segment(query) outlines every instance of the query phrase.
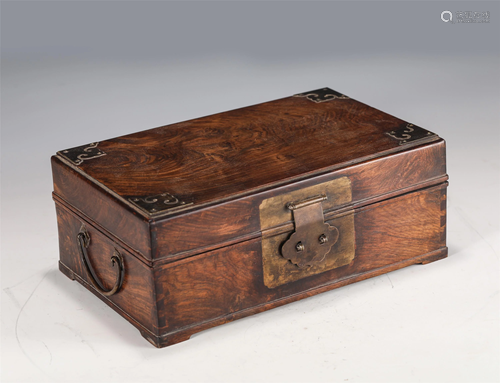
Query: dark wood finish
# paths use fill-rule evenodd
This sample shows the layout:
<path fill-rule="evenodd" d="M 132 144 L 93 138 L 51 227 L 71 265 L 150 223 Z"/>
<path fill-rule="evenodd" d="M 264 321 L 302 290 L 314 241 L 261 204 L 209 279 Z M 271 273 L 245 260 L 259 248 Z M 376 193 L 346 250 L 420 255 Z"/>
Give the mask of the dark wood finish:
<path fill-rule="evenodd" d="M 59 152 L 52 160 L 60 245 L 60 269 L 66 275 L 82 284 L 138 328 L 142 335 L 158 348 L 188 339 L 195 332 L 325 291 L 416 263 L 427 263 L 446 257 L 446 180 L 445 141 L 419 127 L 417 137 L 406 139 L 412 125 L 353 100 L 343 98 L 317 103 L 305 94 L 138 133 L 78 148 L 72 153 Z M 300 275 L 289 269 L 295 265 L 273 263 L 272 273 L 281 281 L 266 283 L 262 249 L 263 238 L 279 238 L 270 244 L 272 257 L 280 256 L 280 247 L 296 229 L 292 217 L 271 227 L 262 225 L 259 207 L 266 200 L 342 178 L 350 185 L 350 198 L 333 205 L 323 204 L 325 222 L 338 227 L 340 237 L 332 249 L 349 248 L 345 261 L 328 268 L 320 264 Z M 116 281 L 116 270 L 110 263 L 115 248 L 123 256 L 125 267 L 123 285 L 117 293 L 107 298 L 93 287 L 79 255 L 77 237 L 83 224 L 92 238 L 87 254 L 106 292 Z M 161 212 L 164 202 L 174 209 L 166 213 Z M 340 225 L 341 216 L 350 224 Z"/>
<path fill-rule="evenodd" d="M 278 100 L 153 129 L 100 142 L 98 149 L 107 154 L 81 163 L 77 167 L 121 197 L 158 195 L 167 192 L 185 202 L 194 202 L 193 209 L 206 204 L 215 203 L 259 190 L 309 177 L 315 174 L 351 165 L 389 153 L 403 151 L 408 148 L 386 133 L 407 126 L 407 122 L 351 99 L 342 99 L 319 103 L 300 97 L 288 97 Z"/>
<path fill-rule="evenodd" d="M 59 157 L 52 156 L 52 169 L 54 185 L 54 194 L 60 201 L 64 201 L 79 214 L 85 216 L 101 229 L 107 231 L 126 243 L 131 249 L 146 258 L 150 257 L 151 251 L 151 241 L 148 220 L 131 210 L 119 200 L 115 198 L 89 179 L 63 163 Z"/>
<path fill-rule="evenodd" d="M 82 217 L 77 216 L 61 204 L 56 202 L 59 233 L 60 253 L 60 269 L 72 279 L 78 278 L 79 282 L 85 282 L 86 287 L 101 296 L 121 314 L 126 313 L 129 320 L 144 331 L 149 332 L 153 335 L 157 334 L 157 314 L 155 300 L 155 293 L 152 269 L 110 238 L 103 235 L 101 231 L 95 229 L 91 223 Z M 103 297 L 90 283 L 89 278 L 79 255 L 77 237 L 83 223 L 92 239 L 88 251 L 90 259 L 100 279 L 108 289 L 113 286 L 116 276 L 116 270 L 112 267 L 110 259 L 116 247 L 124 259 L 125 267 L 125 278 L 122 287 L 118 293 L 110 297 Z"/>
<path fill-rule="evenodd" d="M 445 229 L 442 219 L 441 201 L 445 199 L 446 184 L 408 194 L 357 209 L 355 213 L 356 241 L 356 254 L 354 260 L 347 266 L 335 269 L 272 289 L 267 288 L 263 282 L 261 244 L 260 238 L 242 242 L 235 245 L 205 253 L 173 263 L 160 266 L 155 271 L 155 280 L 158 300 L 160 333 L 166 330 L 174 331 L 227 314 L 262 304 L 352 276 L 364 273 L 439 250 L 446 246 L 441 236 Z"/>
<path fill-rule="evenodd" d="M 435 184 L 447 180 L 445 162 L 445 143 L 443 139 L 432 143 L 414 148 L 410 153 L 406 152 L 385 156 L 319 176 L 228 202 L 173 217 L 152 219 L 148 227 L 148 219 L 140 216 L 128 206 L 122 203 L 90 180 L 64 164 L 59 158 L 53 157 L 54 192 L 57 197 L 67 202 L 78 214 L 87 216 L 96 225 L 125 243 L 148 260 L 163 259 L 175 260 L 203 251 L 207 251 L 241 239 L 259 236 L 260 229 L 259 206 L 262 200 L 344 176 L 348 176 L 352 183 L 353 197 L 352 206 L 372 200 L 420 188 L 430 182 Z"/>
<path fill-rule="evenodd" d="M 288 185 L 279 187 L 250 196 L 176 217 L 160 220 L 152 225 L 152 230 L 155 241 L 152 255 L 153 259 L 169 258 L 173 260 L 213 248 L 239 237 L 251 238 L 259 235 L 260 229 L 259 206 L 263 200 L 345 176 L 350 178 L 352 185 L 352 199 L 351 206 L 355 206 L 420 188 L 430 184 L 436 184 L 446 181 L 445 152 L 445 143 L 443 139 L 433 143 L 417 147 L 412 151 L 385 156 L 332 172 Z"/>
<path fill-rule="evenodd" d="M 415 264 L 427 264 L 447 257 L 449 248 L 445 247 L 433 252 L 382 267 L 368 272 L 355 275 L 317 287 L 313 289 L 304 291 L 295 295 L 286 296 L 271 302 L 255 306 L 229 314 L 220 316 L 210 321 L 200 323 L 163 336 L 147 340 L 157 347 L 166 347 L 187 340 L 194 334 L 198 332 L 255 314 L 306 298 L 337 288 L 393 271 Z"/>
<path fill-rule="evenodd" d="M 446 228 L 446 183 L 355 209 L 356 239 L 356 257 L 349 265 L 272 289 L 266 287 L 263 280 L 262 267 L 261 238 L 257 238 L 153 268 L 154 278 L 144 270 L 149 268 L 127 253 L 127 272 L 142 269 L 144 274 L 132 281 L 128 276 L 122 293 L 110 298 L 99 296 L 139 329 L 150 342 L 159 347 L 165 346 L 187 339 L 195 332 L 245 316 L 266 310 L 328 290 L 416 263 L 427 263 L 446 257 L 447 252 L 444 235 Z M 82 283 L 90 290 L 99 295 L 89 283 L 77 254 L 76 236 L 84 219 L 73 217 L 68 210 L 58 207 L 58 212 L 61 242 L 61 262 L 66 274 Z M 97 244 L 92 253 L 107 255 L 95 259 L 95 265 L 104 280 L 112 283 L 114 276 L 108 260 L 116 243 L 109 243 L 99 246 L 99 232 L 94 232 Z M 156 325 L 147 328 L 148 322 Z"/>

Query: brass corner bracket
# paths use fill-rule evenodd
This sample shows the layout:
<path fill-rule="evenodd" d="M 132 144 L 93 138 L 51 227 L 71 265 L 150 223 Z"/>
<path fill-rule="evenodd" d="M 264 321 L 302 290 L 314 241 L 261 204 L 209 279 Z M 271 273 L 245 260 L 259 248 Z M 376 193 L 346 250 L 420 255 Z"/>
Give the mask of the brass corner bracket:
<path fill-rule="evenodd" d="M 314 102 L 317 103 L 338 99 L 349 99 L 349 97 L 329 88 L 323 88 L 311 91 L 297 94 L 294 95 L 294 97 L 302 97 Z"/>
<path fill-rule="evenodd" d="M 399 141 L 399 145 L 403 145 L 410 142 L 436 136 L 436 134 L 420 127 L 410 123 L 406 123 L 405 125 L 394 130 L 386 133 L 390 137 Z"/>
<path fill-rule="evenodd" d="M 130 196 L 126 197 L 128 201 L 140 209 L 145 211 L 150 214 L 162 213 L 167 211 L 178 210 L 186 206 L 192 205 L 194 202 L 189 202 L 182 201 L 178 198 L 169 193 L 165 192 L 160 194 L 148 196 Z"/>
<path fill-rule="evenodd" d="M 101 157 L 106 155 L 106 153 L 100 149 L 98 147 L 99 142 L 96 142 L 76 147 L 60 151 L 56 153 L 68 160 L 75 165 L 81 165 L 85 161 L 96 158 Z"/>

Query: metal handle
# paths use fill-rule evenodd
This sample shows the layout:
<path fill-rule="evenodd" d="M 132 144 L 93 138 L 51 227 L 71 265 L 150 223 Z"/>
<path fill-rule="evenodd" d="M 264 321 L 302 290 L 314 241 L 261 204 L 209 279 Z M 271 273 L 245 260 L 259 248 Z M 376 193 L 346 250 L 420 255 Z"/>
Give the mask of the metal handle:
<path fill-rule="evenodd" d="M 117 264 L 118 271 L 115 283 L 112 289 L 107 290 L 97 276 L 88 256 L 87 249 L 90 243 L 90 236 L 83 225 L 77 236 L 78 247 L 81 259 L 86 269 L 87 274 L 92 284 L 99 292 L 105 296 L 111 296 L 118 292 L 123 283 L 125 272 L 123 258 L 116 248 L 114 249 L 114 253 L 110 260 L 113 267 Z"/>

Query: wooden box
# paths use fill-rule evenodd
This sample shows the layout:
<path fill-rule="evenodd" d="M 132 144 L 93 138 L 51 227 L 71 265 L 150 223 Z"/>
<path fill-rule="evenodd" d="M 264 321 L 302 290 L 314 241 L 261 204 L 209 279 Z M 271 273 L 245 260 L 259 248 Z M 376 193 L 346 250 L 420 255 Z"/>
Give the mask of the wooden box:
<path fill-rule="evenodd" d="M 375 109 L 328 88 L 324 88 L 273 101 L 60 151 L 51 158 L 60 243 L 60 271 L 79 282 L 135 326 L 147 340 L 158 348 L 189 339 L 193 333 L 335 288 L 417 263 L 427 263 L 446 257 L 446 194 L 445 141 L 429 131 Z"/>

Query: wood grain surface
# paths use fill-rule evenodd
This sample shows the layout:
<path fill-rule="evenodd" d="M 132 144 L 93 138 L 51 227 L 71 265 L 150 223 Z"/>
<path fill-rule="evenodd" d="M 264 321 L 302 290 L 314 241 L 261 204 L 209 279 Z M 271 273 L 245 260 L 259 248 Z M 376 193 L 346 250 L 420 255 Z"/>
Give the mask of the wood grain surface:
<path fill-rule="evenodd" d="M 417 147 L 410 151 L 385 156 L 342 169 L 236 200 L 175 217 L 158 220 L 152 224 L 153 250 L 152 259 L 165 261 L 179 259 L 202 251 L 208 251 L 212 247 L 219 247 L 225 243 L 238 238 L 259 236 L 260 229 L 259 207 L 263 200 L 346 176 L 351 180 L 352 200 L 348 207 L 372 203 L 377 200 L 446 181 L 445 143 L 443 139 L 435 142 Z"/>
<path fill-rule="evenodd" d="M 133 209 L 64 163 L 57 157 L 52 158 L 54 185 L 54 195 L 86 217 L 99 227 L 120 239 L 148 261 L 172 261 L 203 251 L 207 251 L 241 239 L 260 236 L 259 204 L 267 198 L 346 176 L 350 178 L 352 185 L 352 205 L 365 204 L 375 200 L 417 189 L 430 184 L 436 184 L 446 180 L 445 141 L 441 140 L 415 147 L 411 150 L 384 156 L 331 172 L 231 201 L 165 218 L 149 219 L 140 215 Z"/>
<path fill-rule="evenodd" d="M 269 309 L 325 291 L 416 263 L 427 263 L 446 257 L 446 194 L 447 182 L 441 184 L 356 208 L 354 213 L 356 232 L 356 252 L 354 260 L 348 265 L 271 289 L 265 286 L 263 276 L 261 238 L 252 239 L 170 263 L 150 267 L 92 227 L 89 223 L 66 208 L 57 204 L 60 244 L 61 270 L 72 279 L 76 279 L 138 328 L 142 335 L 158 348 L 188 339 L 194 333 L 242 317 Z M 102 296 L 88 283 L 88 279 L 79 259 L 76 236 L 83 222 L 93 239 L 89 253 L 100 278 L 110 287 L 115 275 L 109 261 L 113 248 L 118 248 L 126 260 L 126 278 L 121 292 L 109 298 Z"/>
<path fill-rule="evenodd" d="M 427 263 L 446 257 L 446 149 L 444 140 L 421 129 L 422 140 L 406 142 L 385 133 L 408 127 L 406 122 L 351 99 L 339 99 L 317 104 L 300 96 L 279 100 L 108 140 L 92 146 L 95 158 L 73 163 L 62 155 L 51 157 L 60 246 L 60 268 L 63 273 L 82 284 L 131 323 L 155 346 L 162 347 L 187 339 L 195 332 L 354 282 L 416 263 Z M 265 285 L 261 238 L 281 238 L 271 244 L 279 247 L 294 231 L 293 220 L 262 226 L 259 208 L 263 201 L 343 178 L 350 186 L 351 197 L 324 209 L 325 222 L 333 223 L 344 214 L 349 214 L 349 238 L 338 222 L 344 237 L 336 248 L 349 244 L 349 257 L 336 268 L 318 266 L 314 273 L 298 274 L 289 270 L 291 266 L 276 261 Z M 105 288 L 110 289 L 117 273 L 110 260 L 115 248 L 124 257 L 125 277 L 121 290 L 109 297 L 103 296 L 92 286 L 79 254 L 76 237 L 83 224 L 90 235 L 89 258 Z M 128 197 L 162 194 L 169 193 L 193 205 L 169 215 L 149 214 L 134 205 Z M 271 249 L 271 257 L 282 257 L 277 249 Z"/>
<path fill-rule="evenodd" d="M 445 222 L 441 219 L 445 213 L 441 210 L 442 204 L 446 197 L 446 183 L 417 192 L 404 195 L 361 208 L 356 210 L 354 215 L 356 232 L 356 253 L 354 259 L 349 265 L 271 289 L 266 287 L 263 280 L 261 245 L 261 238 L 254 239 L 155 268 L 155 281 L 157 292 L 160 332 L 177 330 L 227 314 L 273 301 L 282 297 L 292 295 L 355 275 L 364 273 L 442 249 L 446 246 L 442 236 L 445 229 Z"/>
<path fill-rule="evenodd" d="M 406 146 L 385 133 L 407 126 L 407 122 L 351 99 L 341 99 L 318 103 L 299 97 L 288 97 L 282 99 L 188 121 L 165 126 L 101 142 L 97 148 L 107 154 L 82 163 L 77 167 L 122 197 L 135 196 L 149 196 L 167 192 L 184 201 L 200 205 L 230 198 L 239 194 L 270 187 L 330 169 L 355 163 L 390 152 L 406 150 Z"/>
<path fill-rule="evenodd" d="M 66 165 L 58 157 L 54 156 L 51 158 L 54 190 L 53 197 L 69 206 L 80 215 L 84 216 L 96 226 L 117 237 L 146 259 L 151 257 L 151 246 L 150 229 L 148 220 L 137 213 L 98 185 Z"/>
<path fill-rule="evenodd" d="M 79 277 L 79 281 L 84 283 L 87 288 L 100 295 L 90 284 L 89 277 L 81 260 L 78 249 L 77 236 L 83 224 L 90 235 L 91 240 L 88 250 L 89 258 L 99 278 L 108 290 L 112 287 L 116 277 L 116 268 L 112 266 L 111 259 L 114 249 L 118 250 L 124 259 L 125 271 L 125 278 L 122 287 L 118 293 L 110 297 L 101 296 L 122 315 L 126 314 L 127 318 L 138 327 L 147 332 L 157 335 L 157 317 L 152 269 L 134 256 L 123 247 L 97 230 L 87 221 L 81 217 L 79 217 L 59 203 L 56 204 L 59 234 L 60 258 L 63 272 L 71 278 Z"/>

